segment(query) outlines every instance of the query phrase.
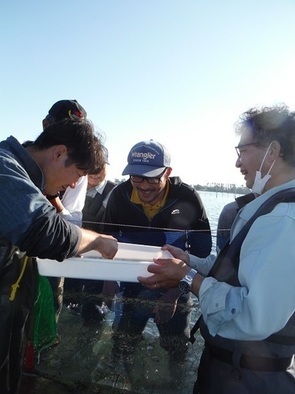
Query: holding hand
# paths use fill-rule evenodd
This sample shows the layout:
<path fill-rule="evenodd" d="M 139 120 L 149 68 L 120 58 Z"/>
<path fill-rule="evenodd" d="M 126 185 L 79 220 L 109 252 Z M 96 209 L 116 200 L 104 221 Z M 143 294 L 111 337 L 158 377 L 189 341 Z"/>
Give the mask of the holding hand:
<path fill-rule="evenodd" d="M 187 252 L 177 247 L 167 244 L 165 244 L 162 248 L 162 250 L 166 250 L 166 251 L 170 252 L 171 255 L 177 259 L 181 260 L 187 264 L 189 263 L 189 256 Z"/>
<path fill-rule="evenodd" d="M 117 239 L 109 235 L 101 234 L 99 234 L 99 239 L 98 246 L 94 249 L 101 253 L 102 257 L 108 259 L 113 259 L 116 254 L 118 250 L 118 244 Z"/>
<path fill-rule="evenodd" d="M 118 243 L 117 239 L 110 235 L 100 234 L 93 231 L 81 228 L 81 235 L 82 235 L 80 244 L 78 249 L 76 255 L 80 255 L 91 250 L 96 250 L 101 254 L 103 258 L 108 259 L 112 259 L 116 254 L 118 250 Z"/>
<path fill-rule="evenodd" d="M 139 282 L 151 289 L 160 288 L 173 288 L 177 287 L 179 282 L 187 273 L 191 269 L 181 260 L 173 258 L 174 259 L 154 259 L 154 264 L 148 265 L 148 271 L 155 274 L 147 278 L 142 277 L 138 277 Z M 182 251 L 186 256 L 188 255 Z M 168 249 L 171 253 L 172 250 Z"/>

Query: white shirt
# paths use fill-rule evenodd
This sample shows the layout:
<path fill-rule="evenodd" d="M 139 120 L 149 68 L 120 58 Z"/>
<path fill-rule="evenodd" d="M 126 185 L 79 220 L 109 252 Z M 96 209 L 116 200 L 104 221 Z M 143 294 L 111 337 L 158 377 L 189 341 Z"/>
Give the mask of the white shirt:
<path fill-rule="evenodd" d="M 68 187 L 65 192 L 61 200 L 62 204 L 63 204 L 64 208 L 60 213 L 63 218 L 81 227 L 82 225 L 82 212 L 85 202 L 88 180 L 87 176 L 84 176 L 79 179 L 75 188 Z"/>

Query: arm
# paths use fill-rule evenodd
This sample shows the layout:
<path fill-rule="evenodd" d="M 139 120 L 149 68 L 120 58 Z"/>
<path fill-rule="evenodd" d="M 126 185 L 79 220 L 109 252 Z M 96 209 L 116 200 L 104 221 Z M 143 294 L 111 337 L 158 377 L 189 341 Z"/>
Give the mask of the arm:
<path fill-rule="evenodd" d="M 239 279 L 242 287 L 232 287 L 224 283 L 205 280 L 200 292 L 200 302 L 202 310 L 206 311 L 205 320 L 210 330 L 224 336 L 234 335 L 235 339 L 261 340 L 283 328 L 294 311 L 295 288 L 290 279 L 295 277 L 295 249 L 294 242 L 295 224 L 294 217 L 295 209 L 292 204 L 280 204 L 269 214 L 259 217 L 253 225 L 243 243 L 240 256 Z M 219 310 L 213 307 L 212 300 L 218 296 L 221 301 L 219 307 L 224 301 L 224 307 Z M 235 313 L 231 313 L 231 309 L 235 309 Z"/>
<path fill-rule="evenodd" d="M 205 278 L 199 274 L 195 276 L 192 287 L 194 294 L 198 296 L 204 319 L 211 334 L 241 340 L 261 340 L 283 328 L 294 311 L 295 287 L 291 279 L 295 277 L 295 246 L 293 240 L 295 229 L 295 207 L 291 213 L 287 211 L 277 217 L 276 212 L 279 206 L 274 209 L 273 214 L 264 215 L 256 220 L 242 246 L 240 258 L 239 276 L 241 287 L 235 287 L 210 277 Z M 183 261 L 176 259 L 155 260 L 155 264 L 149 266 L 149 271 L 155 274 L 147 279 L 139 278 L 141 283 L 150 287 L 155 285 L 168 288 L 177 286 L 179 282 L 190 269 Z M 278 294 L 280 299 L 284 302 L 278 301 Z M 274 320 L 274 310 L 276 315 Z"/>
<path fill-rule="evenodd" d="M 9 158 L 1 169 L 0 180 L 0 185 L 2 192 L 0 196 L 0 203 L 3 210 L 0 225 L 0 234 L 30 256 L 54 259 L 61 261 L 78 253 L 93 249 L 97 250 L 105 257 L 113 257 L 117 250 L 117 242 L 114 238 L 84 230 L 83 231 L 76 226 L 61 219 L 52 205 L 31 180 L 28 176 L 27 172 L 16 162 Z"/>
<path fill-rule="evenodd" d="M 95 250 L 101 253 L 104 258 L 108 258 L 110 259 L 114 257 L 118 249 L 118 245 L 117 240 L 113 237 L 108 235 L 102 234 L 97 233 L 89 230 L 83 229 L 78 229 L 81 231 L 81 235 L 80 242 L 76 251 L 77 255 L 84 253 L 91 250 Z"/>
<path fill-rule="evenodd" d="M 206 276 L 209 272 L 215 261 L 216 257 L 216 256 L 212 254 L 208 256 L 205 258 L 201 258 L 188 253 L 179 248 L 167 244 L 162 247 L 163 250 L 165 250 L 169 251 L 172 255 L 174 257 L 177 259 L 181 260 L 186 263 L 189 267 L 195 269 L 200 272 L 204 276 Z"/>

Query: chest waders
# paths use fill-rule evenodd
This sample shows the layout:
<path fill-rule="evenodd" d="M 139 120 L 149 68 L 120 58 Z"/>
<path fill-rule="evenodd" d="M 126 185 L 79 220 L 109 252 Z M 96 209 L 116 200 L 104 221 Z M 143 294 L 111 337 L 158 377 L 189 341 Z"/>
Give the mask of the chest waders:
<path fill-rule="evenodd" d="M 16 247 L 11 245 L 7 240 L 0 238 L 0 372 L 1 394 L 17 393 L 20 379 L 23 362 L 23 355 L 26 342 L 27 331 L 30 314 L 36 298 L 36 288 L 37 268 L 35 259 L 28 257 Z"/>
<path fill-rule="evenodd" d="M 244 352 L 247 348 L 247 341 L 240 341 L 227 339 L 217 336 L 215 337 L 211 336 L 205 323 L 201 315 L 191 331 L 191 343 L 195 340 L 194 335 L 199 328 L 205 341 L 205 347 L 210 350 L 213 356 L 222 361 L 235 366 L 250 369 L 264 371 L 281 371 L 286 370 L 291 363 L 295 347 L 295 314 L 293 314 L 283 329 L 267 338 L 262 341 L 250 341 L 251 351 L 257 344 L 257 349 L 262 348 L 270 349 L 270 354 L 274 354 L 277 356 L 264 357 L 260 357 L 258 352 L 257 356 L 246 355 Z M 219 254 L 215 262 L 208 275 L 215 278 L 219 281 L 225 282 L 233 286 L 241 286 L 238 278 L 239 260 L 240 251 L 242 244 L 255 220 L 260 216 L 271 212 L 278 203 L 282 203 L 295 202 L 295 187 L 278 192 L 263 203 L 231 242 L 228 241 Z M 280 354 L 284 348 L 284 354 Z"/>

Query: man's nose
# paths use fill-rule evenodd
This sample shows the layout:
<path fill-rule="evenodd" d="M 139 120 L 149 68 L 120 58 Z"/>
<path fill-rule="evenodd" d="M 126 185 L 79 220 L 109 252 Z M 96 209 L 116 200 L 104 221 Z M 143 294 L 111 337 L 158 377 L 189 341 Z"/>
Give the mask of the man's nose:
<path fill-rule="evenodd" d="M 241 165 L 241 162 L 240 157 L 238 157 L 235 163 L 235 165 L 238 169 Z"/>

